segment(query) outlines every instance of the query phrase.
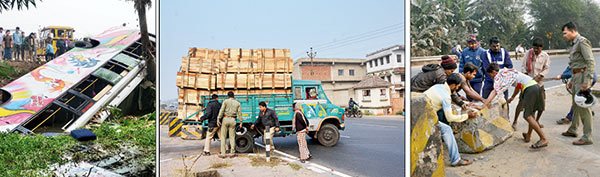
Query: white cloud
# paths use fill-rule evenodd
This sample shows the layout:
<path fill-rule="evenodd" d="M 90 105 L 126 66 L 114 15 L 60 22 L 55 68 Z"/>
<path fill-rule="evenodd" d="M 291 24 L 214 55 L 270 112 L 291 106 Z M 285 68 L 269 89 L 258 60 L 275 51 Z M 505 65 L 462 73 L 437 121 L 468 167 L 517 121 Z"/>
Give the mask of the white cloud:
<path fill-rule="evenodd" d="M 46 26 L 72 26 L 75 30 L 74 37 L 79 38 L 96 35 L 111 27 L 124 24 L 131 27 L 138 27 L 137 14 L 133 6 L 133 2 L 121 0 L 48 0 L 41 1 L 37 0 L 37 7 L 31 7 L 28 9 L 4 11 L 0 13 L 0 27 L 7 29 L 13 29 L 18 26 L 27 33 L 36 32 Z M 152 7 L 146 11 L 148 28 L 149 32 L 155 33 L 156 16 L 155 9 L 156 3 L 153 1 Z"/>

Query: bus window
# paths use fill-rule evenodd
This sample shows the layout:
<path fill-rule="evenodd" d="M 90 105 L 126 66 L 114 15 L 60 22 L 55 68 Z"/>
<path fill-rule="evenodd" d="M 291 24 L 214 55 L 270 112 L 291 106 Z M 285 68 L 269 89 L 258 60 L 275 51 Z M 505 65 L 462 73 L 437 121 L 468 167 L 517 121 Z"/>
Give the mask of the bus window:
<path fill-rule="evenodd" d="M 58 30 L 57 36 L 55 37 L 63 37 L 64 33 L 64 30 Z"/>
<path fill-rule="evenodd" d="M 313 99 L 317 99 L 318 93 L 316 87 L 307 87 L 305 88 L 306 98 L 308 100 Z"/>

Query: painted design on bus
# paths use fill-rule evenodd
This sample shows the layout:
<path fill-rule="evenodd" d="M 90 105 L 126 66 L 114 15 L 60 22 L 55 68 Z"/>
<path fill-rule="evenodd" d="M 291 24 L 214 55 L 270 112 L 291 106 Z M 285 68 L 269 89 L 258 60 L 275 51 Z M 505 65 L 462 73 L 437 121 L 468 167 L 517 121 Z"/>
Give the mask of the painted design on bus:
<path fill-rule="evenodd" d="M 129 29 L 120 26 L 111 28 L 92 38 L 101 43 L 92 49 L 79 48 L 75 48 L 47 63 L 26 74 L 1 88 L 10 93 L 11 99 L 0 105 L 0 131 L 14 127 L 24 121 L 50 103 L 73 86 L 127 47 L 137 41 L 140 37 L 139 30 L 133 29 Z"/>

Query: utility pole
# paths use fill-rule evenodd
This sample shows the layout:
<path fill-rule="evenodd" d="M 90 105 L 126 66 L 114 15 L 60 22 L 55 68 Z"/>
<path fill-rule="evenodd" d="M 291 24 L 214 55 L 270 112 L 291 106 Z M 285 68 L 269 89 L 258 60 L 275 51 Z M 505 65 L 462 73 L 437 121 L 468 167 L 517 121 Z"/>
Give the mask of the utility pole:
<path fill-rule="evenodd" d="M 314 67 L 313 60 L 317 53 L 318 52 L 313 52 L 312 47 L 310 47 L 310 52 L 307 51 L 307 54 L 310 59 L 311 65 L 311 76 L 314 76 Z"/>

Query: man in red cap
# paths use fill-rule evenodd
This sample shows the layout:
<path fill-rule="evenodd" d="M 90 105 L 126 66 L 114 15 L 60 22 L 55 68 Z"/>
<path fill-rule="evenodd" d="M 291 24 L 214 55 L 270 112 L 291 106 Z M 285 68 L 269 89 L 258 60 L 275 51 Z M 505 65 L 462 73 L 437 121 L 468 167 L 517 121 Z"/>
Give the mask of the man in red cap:
<path fill-rule="evenodd" d="M 450 57 L 451 56 L 443 55 L 441 64 L 429 64 L 422 67 L 422 71 L 411 79 L 411 91 L 420 92 L 424 92 L 432 86 L 436 84 L 442 84 L 446 82 L 446 77 L 457 69 L 457 65 L 455 60 Z"/>

